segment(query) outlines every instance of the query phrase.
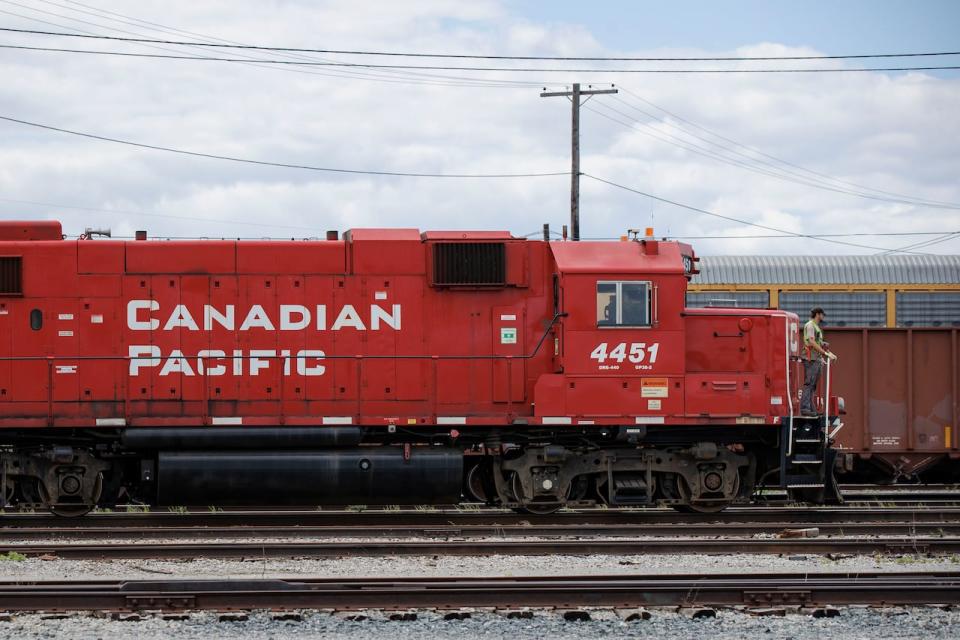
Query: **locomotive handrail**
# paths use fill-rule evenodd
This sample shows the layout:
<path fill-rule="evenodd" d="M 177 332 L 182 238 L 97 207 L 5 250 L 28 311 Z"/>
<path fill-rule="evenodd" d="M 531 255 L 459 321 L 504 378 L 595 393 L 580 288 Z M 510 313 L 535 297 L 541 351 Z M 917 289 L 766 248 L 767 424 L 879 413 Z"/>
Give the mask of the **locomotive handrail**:
<path fill-rule="evenodd" d="M 824 358 L 826 367 L 824 386 L 824 404 L 823 408 L 824 416 L 824 444 L 829 446 L 829 425 L 830 403 L 830 366 L 831 368 L 830 357 Z"/>
<path fill-rule="evenodd" d="M 790 344 L 790 319 L 788 315 L 784 317 L 785 322 L 784 341 L 786 361 L 785 371 L 786 383 L 786 395 L 788 407 L 788 420 L 789 420 L 787 432 L 786 456 L 791 456 L 793 447 L 794 421 L 794 411 L 790 371 L 792 362 L 792 354 Z"/>

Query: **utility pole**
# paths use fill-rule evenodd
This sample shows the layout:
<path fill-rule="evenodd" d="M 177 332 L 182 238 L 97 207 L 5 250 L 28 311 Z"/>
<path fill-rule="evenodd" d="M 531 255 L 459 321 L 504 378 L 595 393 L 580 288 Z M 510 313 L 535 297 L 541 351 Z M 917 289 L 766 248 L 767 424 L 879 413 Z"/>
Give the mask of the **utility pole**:
<path fill-rule="evenodd" d="M 540 97 L 554 97 L 561 96 L 570 98 L 572 106 L 571 149 L 571 191 L 570 200 L 572 240 L 579 241 L 580 237 L 579 220 L 579 195 L 580 157 L 579 140 L 581 96 L 587 96 L 588 101 L 593 95 L 602 94 L 618 94 L 618 89 L 592 89 L 590 84 L 587 89 L 582 91 L 579 83 L 573 83 L 572 91 L 552 92 L 541 92 Z"/>

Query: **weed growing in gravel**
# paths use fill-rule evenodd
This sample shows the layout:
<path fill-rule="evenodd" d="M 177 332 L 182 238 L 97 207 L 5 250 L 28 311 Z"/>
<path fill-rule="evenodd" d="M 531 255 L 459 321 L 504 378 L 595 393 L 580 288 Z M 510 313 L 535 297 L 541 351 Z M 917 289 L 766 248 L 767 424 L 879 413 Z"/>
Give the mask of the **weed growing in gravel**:
<path fill-rule="evenodd" d="M 28 558 L 23 554 L 19 553 L 15 551 L 9 551 L 0 555 L 0 561 L 9 561 L 18 562 L 26 560 Z"/>
<path fill-rule="evenodd" d="M 126 513 L 146 513 L 150 512 L 150 507 L 146 505 L 126 505 Z"/>
<path fill-rule="evenodd" d="M 171 513 L 178 514 L 182 515 L 188 512 L 187 508 L 184 506 L 172 506 L 167 509 Z"/>

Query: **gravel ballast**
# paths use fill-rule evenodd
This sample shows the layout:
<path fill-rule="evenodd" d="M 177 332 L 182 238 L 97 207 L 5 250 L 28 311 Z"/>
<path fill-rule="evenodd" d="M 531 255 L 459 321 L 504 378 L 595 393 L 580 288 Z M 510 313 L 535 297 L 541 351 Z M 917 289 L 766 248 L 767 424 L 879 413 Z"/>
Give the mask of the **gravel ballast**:
<path fill-rule="evenodd" d="M 391 621 L 389 612 L 366 612 L 367 620 L 353 621 L 326 612 L 304 612 L 297 621 L 276 620 L 270 612 L 252 612 L 243 620 L 222 621 L 217 613 L 192 613 L 187 620 L 172 620 L 143 613 L 125 621 L 79 613 L 67 617 L 17 614 L 0 619 L 0 636 L 29 640 L 35 638 L 117 638 L 124 639 L 241 637 L 245 640 L 286 637 L 385 638 L 409 640 L 457 637 L 514 639 L 619 637 L 696 638 L 790 637 L 800 640 L 834 637 L 873 640 L 879 637 L 904 638 L 960 638 L 960 612 L 925 608 L 877 610 L 857 607 L 841 609 L 838 617 L 821 618 L 795 613 L 780 617 L 761 617 L 731 610 L 719 610 L 715 618 L 693 619 L 682 613 L 654 609 L 650 620 L 626 622 L 612 610 L 590 611 L 590 622 L 569 622 L 556 612 L 536 611 L 530 619 L 511 619 L 489 611 L 473 612 L 467 620 L 445 620 L 443 612 L 417 611 L 415 620 Z M 618 556 L 453 556 L 353 557 L 317 559 L 182 560 L 133 560 L 91 561 L 32 558 L 0 561 L 0 580 L 61 580 L 126 579 L 335 577 L 491 576 L 617 574 L 687 574 L 784 572 L 903 572 L 960 570 L 959 557 L 885 556 L 849 556 L 833 560 L 815 555 L 672 555 Z"/>
<path fill-rule="evenodd" d="M 356 577 L 522 576 L 605 574 L 675 574 L 791 572 L 960 571 L 960 557 L 886 556 L 849 556 L 834 560 L 814 555 L 694 555 L 578 556 L 404 556 L 291 559 L 252 558 L 244 560 L 195 559 L 179 561 L 163 560 L 123 560 L 101 561 L 28 558 L 20 561 L 8 560 L 0 562 L 0 580 L 30 579 L 35 580 L 132 579 L 152 579 L 160 575 L 172 578 L 251 578 L 297 576 Z"/>
<path fill-rule="evenodd" d="M 628 637 L 739 639 L 746 637 L 791 638 L 798 640 L 834 638 L 874 640 L 885 637 L 901 640 L 955 638 L 960 634 L 960 612 L 923 608 L 877 610 L 850 608 L 840 610 L 838 617 L 818 618 L 803 614 L 791 614 L 781 617 L 761 617 L 730 610 L 721 610 L 712 618 L 693 619 L 681 613 L 654 611 L 650 620 L 626 622 L 613 611 L 593 611 L 588 622 L 568 622 L 555 612 L 535 611 L 530 619 L 508 619 L 502 615 L 486 612 L 474 613 L 466 620 L 445 620 L 442 612 L 418 612 L 415 620 L 391 621 L 383 612 L 366 612 L 367 620 L 351 621 L 337 614 L 304 612 L 299 621 L 278 621 L 269 612 L 254 612 L 239 621 L 221 621 L 216 613 L 191 614 L 187 620 L 166 620 L 158 616 L 144 616 L 137 620 L 120 621 L 83 615 L 72 616 L 65 619 L 46 619 L 38 615 L 19 615 L 0 623 L 0 636 L 23 639 L 44 638 L 99 638 L 148 640 L 175 637 L 179 640 L 205 639 L 213 637 L 255 640 L 279 637 L 368 639 L 374 636 L 402 640 L 429 640 L 454 637 L 475 638 L 511 638 L 519 640 Z"/>

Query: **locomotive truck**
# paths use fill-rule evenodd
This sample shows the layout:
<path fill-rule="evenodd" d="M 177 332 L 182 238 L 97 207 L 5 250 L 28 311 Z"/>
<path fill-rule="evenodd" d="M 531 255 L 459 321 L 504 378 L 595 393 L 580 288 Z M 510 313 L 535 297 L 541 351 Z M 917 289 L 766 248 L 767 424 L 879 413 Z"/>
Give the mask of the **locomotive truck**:
<path fill-rule="evenodd" d="M 634 237 L 617 242 L 551 242 L 512 237 L 508 232 L 355 229 L 320 240 L 150 240 L 140 231 L 135 240 L 65 239 L 58 221 L 7 222 L 0 223 L 0 497 L 5 505 L 35 505 L 69 516 L 120 502 L 159 505 L 422 505 L 477 501 L 532 512 L 549 512 L 568 505 L 665 503 L 682 510 L 717 511 L 763 486 L 788 488 L 799 500 L 822 501 L 835 494 L 830 434 L 838 427 L 839 400 L 824 390 L 817 419 L 799 416 L 799 319 L 794 313 L 767 309 L 685 309 L 685 288 L 699 261 L 689 244 Z"/>

